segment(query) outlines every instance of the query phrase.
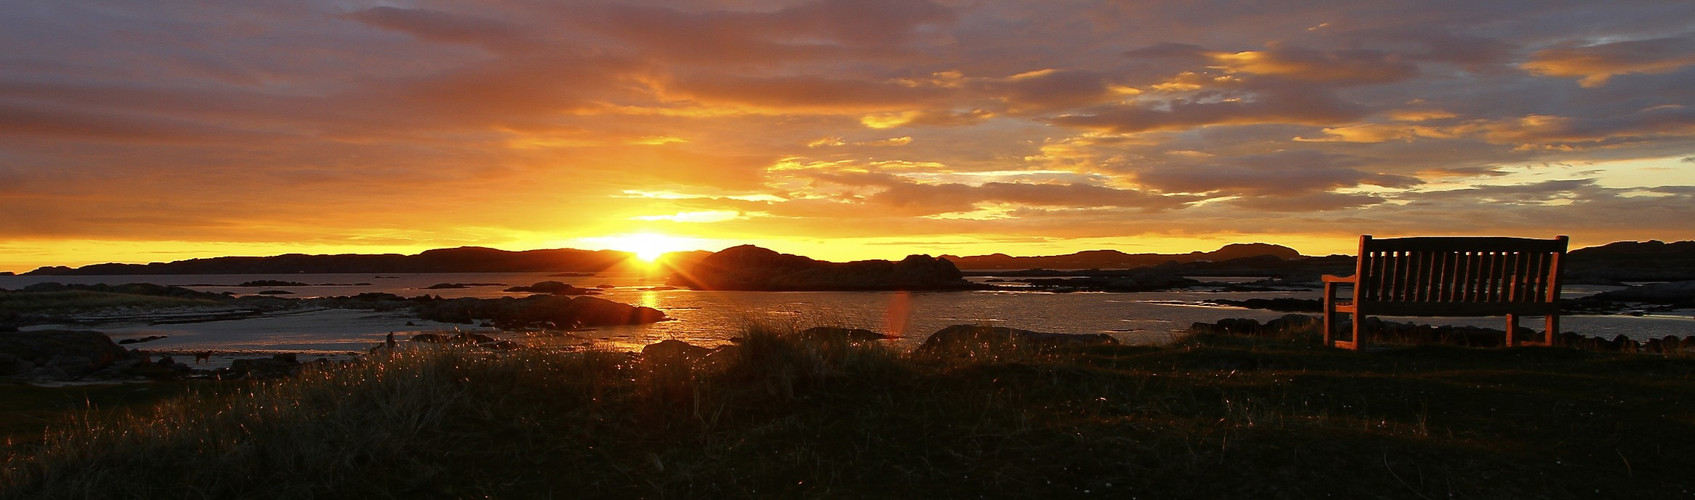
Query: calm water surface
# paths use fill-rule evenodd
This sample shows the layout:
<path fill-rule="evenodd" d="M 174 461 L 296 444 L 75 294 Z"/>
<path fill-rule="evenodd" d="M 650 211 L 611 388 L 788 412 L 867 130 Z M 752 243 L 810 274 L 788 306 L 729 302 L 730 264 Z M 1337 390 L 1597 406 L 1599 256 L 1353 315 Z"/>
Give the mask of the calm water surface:
<path fill-rule="evenodd" d="M 910 348 L 938 329 L 955 324 L 983 324 L 1048 332 L 1109 334 L 1129 344 L 1163 343 L 1193 323 L 1236 317 L 1269 320 L 1285 313 L 1200 305 L 1202 300 L 1287 297 L 1318 298 L 1318 291 L 1268 292 L 1221 292 L 1201 290 L 1141 293 L 1059 293 L 1013 291 L 925 292 L 711 292 L 664 288 L 661 277 L 634 274 L 555 277 L 547 273 L 441 273 L 437 274 L 349 274 L 0 277 L 0 288 L 15 289 L 41 282 L 120 284 L 138 282 L 183 286 L 202 291 L 250 294 L 266 290 L 288 290 L 299 298 L 385 292 L 408 297 L 427 294 L 445 298 L 523 296 L 503 289 L 552 279 L 587 288 L 605 285 L 601 298 L 660 309 L 675 320 L 654 324 L 579 331 L 567 336 L 536 333 L 503 335 L 537 345 L 583 346 L 591 343 L 629 349 L 671 338 L 707 345 L 724 344 L 750 324 L 803 328 L 822 325 L 864 328 L 903 337 L 893 343 Z M 167 338 L 133 346 L 161 350 L 212 349 L 250 351 L 360 351 L 383 340 L 390 331 L 402 336 L 420 332 L 459 329 L 495 334 L 491 329 L 418 321 L 402 314 L 331 310 L 240 320 L 165 325 L 121 324 L 96 326 L 118 339 L 160 335 Z M 1643 340 L 1671 335 L 1695 335 L 1695 317 L 1685 313 L 1654 316 L 1563 316 L 1561 329 L 1610 338 L 1620 334 Z M 1420 322 L 1435 324 L 1469 324 L 1501 328 L 1499 318 L 1418 318 Z M 259 280 L 302 282 L 307 286 L 240 287 L 234 285 Z M 1574 286 L 1566 289 L 1568 297 L 1594 293 L 1603 288 Z M 500 284 L 452 289 L 429 289 L 441 283 Z M 1526 319 L 1526 327 L 1540 319 Z"/>

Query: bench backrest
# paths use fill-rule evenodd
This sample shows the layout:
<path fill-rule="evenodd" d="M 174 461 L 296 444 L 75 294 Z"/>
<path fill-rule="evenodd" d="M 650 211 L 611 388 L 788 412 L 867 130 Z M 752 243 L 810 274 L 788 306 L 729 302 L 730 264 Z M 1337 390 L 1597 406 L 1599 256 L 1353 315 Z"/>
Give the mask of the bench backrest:
<path fill-rule="evenodd" d="M 1360 303 L 1381 303 L 1424 304 L 1456 308 L 1454 312 L 1464 312 L 1463 304 L 1477 304 L 1476 312 L 1483 313 L 1517 304 L 1538 304 L 1558 307 L 1561 262 L 1568 246 L 1568 237 L 1562 236 L 1549 240 L 1497 237 L 1424 237 L 1376 239 L 1366 235 L 1361 237 L 1357 262 L 1355 300 Z"/>

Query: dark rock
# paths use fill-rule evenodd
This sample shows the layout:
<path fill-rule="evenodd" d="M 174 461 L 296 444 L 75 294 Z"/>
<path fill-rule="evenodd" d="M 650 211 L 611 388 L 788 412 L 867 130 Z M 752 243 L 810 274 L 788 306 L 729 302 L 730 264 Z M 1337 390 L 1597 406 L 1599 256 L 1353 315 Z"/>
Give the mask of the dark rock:
<path fill-rule="evenodd" d="M 833 327 L 813 327 L 798 333 L 798 337 L 803 341 L 824 342 L 842 342 L 853 343 L 892 339 L 899 338 L 893 336 L 881 334 L 870 330 Z"/>
<path fill-rule="evenodd" d="M 131 344 L 148 342 L 167 338 L 167 336 L 146 336 L 148 337 L 124 339 L 116 341 L 117 344 Z"/>
<path fill-rule="evenodd" d="M 0 333 L 0 376 L 22 376 L 47 379 L 77 379 L 133 356 L 130 352 L 120 347 L 104 334 L 90 331 L 43 331 L 39 332 L 14 332 Z"/>
<path fill-rule="evenodd" d="M 595 290 L 576 287 L 572 285 L 556 281 L 542 281 L 529 286 L 518 286 L 507 288 L 505 292 L 526 293 L 544 293 L 556 295 L 585 295 L 599 293 Z"/>
<path fill-rule="evenodd" d="M 236 285 L 242 287 L 282 287 L 305 286 L 311 286 L 310 284 L 301 282 L 274 280 L 254 280 L 244 282 Z"/>
<path fill-rule="evenodd" d="M 646 345 L 642 350 L 642 357 L 644 361 L 651 364 L 668 365 L 676 365 L 686 363 L 692 360 L 703 358 L 714 350 L 697 346 L 675 339 L 669 339 L 658 343 Z"/>
<path fill-rule="evenodd" d="M 273 378 L 290 377 L 298 374 L 302 366 L 295 354 L 290 353 L 277 354 L 270 358 L 241 359 L 233 360 L 228 372 L 235 378 Z"/>
<path fill-rule="evenodd" d="M 975 355 L 996 351 L 1024 349 L 1048 350 L 1056 348 L 1107 345 L 1118 345 L 1117 340 L 1106 334 L 1065 334 L 1045 333 L 1002 327 L 994 327 L 971 325 L 954 325 L 942 329 L 931 335 L 915 350 L 915 354 L 926 356 L 948 355 L 952 354 Z"/>
<path fill-rule="evenodd" d="M 499 283 L 439 283 L 426 287 L 426 289 L 460 289 L 474 287 L 505 286 L 505 284 Z"/>

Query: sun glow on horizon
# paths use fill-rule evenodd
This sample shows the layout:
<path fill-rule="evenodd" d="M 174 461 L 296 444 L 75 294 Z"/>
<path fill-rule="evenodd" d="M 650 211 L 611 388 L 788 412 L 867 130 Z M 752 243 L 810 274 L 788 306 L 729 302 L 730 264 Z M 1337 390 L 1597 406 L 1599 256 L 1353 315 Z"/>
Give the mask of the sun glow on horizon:
<path fill-rule="evenodd" d="M 648 232 L 581 238 L 578 241 L 597 247 L 632 253 L 636 258 L 644 263 L 654 263 L 666 254 L 673 252 L 692 250 L 702 246 L 695 239 Z"/>

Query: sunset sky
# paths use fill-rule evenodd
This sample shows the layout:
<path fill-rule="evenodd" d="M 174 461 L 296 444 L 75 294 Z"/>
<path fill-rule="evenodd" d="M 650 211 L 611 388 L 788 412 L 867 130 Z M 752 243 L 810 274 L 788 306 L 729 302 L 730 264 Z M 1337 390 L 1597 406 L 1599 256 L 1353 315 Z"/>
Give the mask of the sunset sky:
<path fill-rule="evenodd" d="M 1554 0 L 1413 2 L 823 0 L 386 2 L 297 0 L 289 2 L 0 0 L 0 270 L 26 271 L 42 265 L 164 261 L 223 255 L 403 252 L 468 245 L 508 249 L 629 247 L 634 240 L 709 251 L 744 242 L 831 260 L 896 258 L 915 253 L 1042 255 L 1107 248 L 1131 252 L 1185 252 L 1252 240 L 1286 244 L 1308 254 L 1349 253 L 1358 235 L 1572 235 L 1574 248 L 1621 240 L 1695 240 L 1695 2 Z"/>

